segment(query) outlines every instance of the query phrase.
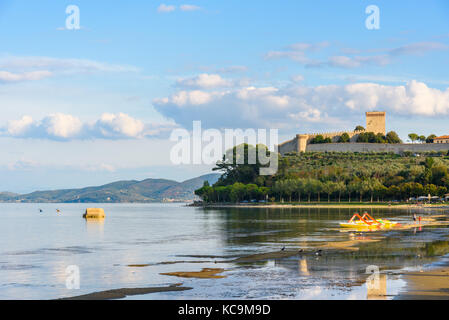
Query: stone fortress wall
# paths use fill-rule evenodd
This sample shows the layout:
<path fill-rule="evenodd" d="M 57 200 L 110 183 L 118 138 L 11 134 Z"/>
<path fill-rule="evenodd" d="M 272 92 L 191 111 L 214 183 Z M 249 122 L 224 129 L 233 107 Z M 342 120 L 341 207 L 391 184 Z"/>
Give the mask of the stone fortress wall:
<path fill-rule="evenodd" d="M 293 139 L 278 145 L 278 152 L 282 155 L 292 152 L 380 152 L 389 152 L 400 153 L 408 151 L 413 152 L 445 151 L 449 150 L 449 144 L 387 144 L 365 143 L 356 143 L 359 134 L 363 132 L 369 132 L 380 133 L 386 136 L 386 112 L 366 112 L 366 131 L 351 131 L 331 132 L 307 134 L 299 134 Z M 310 141 L 320 134 L 325 138 L 330 138 L 333 143 L 321 144 L 311 144 Z M 347 133 L 350 138 L 350 143 L 337 143 L 340 137 L 343 133 Z"/>
<path fill-rule="evenodd" d="M 401 154 L 404 152 L 410 152 L 417 153 L 428 152 L 449 151 L 449 143 L 445 144 L 436 144 L 432 143 L 426 144 L 393 144 L 359 143 L 332 143 L 330 144 L 315 144 L 307 146 L 307 152 L 358 152 L 362 153 L 375 152 L 391 152 Z"/>

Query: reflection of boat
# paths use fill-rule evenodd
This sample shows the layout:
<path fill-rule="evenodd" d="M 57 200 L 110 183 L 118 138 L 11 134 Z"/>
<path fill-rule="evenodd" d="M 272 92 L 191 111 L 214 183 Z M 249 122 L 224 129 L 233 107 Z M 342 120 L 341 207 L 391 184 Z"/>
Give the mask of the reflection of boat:
<path fill-rule="evenodd" d="M 340 226 L 344 228 L 363 229 L 371 230 L 376 229 L 391 228 L 398 225 L 398 222 L 393 222 L 389 220 L 383 219 L 377 219 L 377 220 L 372 217 L 367 213 L 364 213 L 362 217 L 356 212 L 351 219 L 346 223 L 340 223 Z"/>

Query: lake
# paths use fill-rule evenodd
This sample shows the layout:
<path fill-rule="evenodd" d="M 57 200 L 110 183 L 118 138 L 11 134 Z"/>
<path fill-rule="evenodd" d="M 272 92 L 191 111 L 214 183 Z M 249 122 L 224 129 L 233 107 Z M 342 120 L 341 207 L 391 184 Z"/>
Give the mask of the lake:
<path fill-rule="evenodd" d="M 127 299 L 367 299 L 368 294 L 366 283 L 368 266 L 375 266 L 387 275 L 387 295 L 392 298 L 406 285 L 399 274 L 404 270 L 415 270 L 436 263 L 449 253 L 448 237 L 449 229 L 446 225 L 398 231 L 394 230 L 368 233 L 341 232 L 338 223 L 349 219 L 355 209 L 242 208 L 206 209 L 189 207 L 179 204 L 0 204 L 0 299 L 54 299 L 81 295 L 110 289 L 165 286 L 180 283 L 193 289 L 179 292 L 162 292 L 130 297 Z M 160 273 L 199 271 L 204 268 L 223 268 L 222 278 L 212 279 L 183 278 L 164 275 Z M 253 254 L 280 251 L 284 246 L 286 251 L 303 250 L 308 253 L 259 261 L 237 262 L 231 260 Z M 408 210 L 373 209 L 369 212 L 376 217 L 390 218 L 395 221 L 408 222 L 412 219 Z M 330 242 L 344 242 L 361 240 L 357 250 L 332 250 L 315 253 L 317 247 Z M 81 217 L 87 207 L 103 207 L 107 218 L 103 221 L 86 221 Z M 80 289 L 68 289 L 66 269 L 70 266 L 78 266 L 80 274 Z M 441 214 L 440 211 L 422 215 Z"/>

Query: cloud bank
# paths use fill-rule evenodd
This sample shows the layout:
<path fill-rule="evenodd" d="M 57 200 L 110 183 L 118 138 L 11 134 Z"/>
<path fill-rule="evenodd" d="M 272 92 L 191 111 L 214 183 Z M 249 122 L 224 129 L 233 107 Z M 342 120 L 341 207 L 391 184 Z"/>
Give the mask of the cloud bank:
<path fill-rule="evenodd" d="M 0 136 L 7 137 L 59 140 L 61 141 L 79 139 L 111 139 L 115 140 L 124 139 L 140 139 L 146 137 L 158 137 L 168 132 L 175 127 L 172 123 L 160 124 L 146 124 L 141 121 L 123 113 L 114 114 L 108 113 L 102 114 L 100 118 L 94 122 L 84 122 L 75 116 L 69 114 L 55 113 L 47 116 L 40 120 L 34 120 L 32 117 L 25 115 L 21 119 L 8 121 L 8 123 L 0 128 Z"/>
<path fill-rule="evenodd" d="M 174 11 L 178 8 L 174 5 L 160 4 L 157 9 L 157 12 L 160 13 L 169 13 Z M 201 10 L 201 7 L 200 7 L 196 5 L 188 4 L 184 4 L 179 6 L 179 9 L 184 12 L 189 12 Z"/>
<path fill-rule="evenodd" d="M 172 119 L 180 125 L 190 127 L 193 120 L 202 120 L 205 127 L 228 128 L 243 127 L 291 129 L 308 124 L 318 126 L 324 123 L 340 125 L 346 121 L 356 120 L 360 121 L 362 114 L 367 111 L 378 110 L 385 110 L 389 113 L 401 116 L 441 117 L 449 114 L 449 88 L 445 90 L 440 90 L 428 87 L 425 83 L 414 80 L 404 85 L 395 86 L 383 85 L 372 83 L 357 83 L 345 85 L 325 85 L 313 87 L 306 87 L 297 82 L 281 88 L 273 87 L 257 87 L 253 86 L 206 90 L 202 89 L 188 90 L 180 90 L 170 96 L 154 100 L 153 104 L 158 111 L 165 116 Z"/>
<path fill-rule="evenodd" d="M 439 42 L 417 42 L 394 48 L 387 49 L 367 50 L 366 52 L 360 52 L 360 50 L 348 49 L 343 49 L 344 55 L 329 54 L 327 58 L 321 59 L 312 58 L 311 54 L 321 51 L 330 47 L 330 42 L 322 42 L 320 43 L 298 43 L 288 46 L 282 50 L 268 52 L 265 56 L 265 60 L 271 60 L 285 58 L 299 63 L 309 68 L 326 67 L 347 68 L 345 69 L 357 68 L 370 65 L 379 66 L 385 66 L 393 62 L 396 57 L 407 55 L 416 55 L 420 56 L 433 51 L 440 51 L 449 49 L 447 45 Z M 377 54 L 372 54 L 372 50 Z M 360 54 L 365 53 L 365 56 Z"/>
<path fill-rule="evenodd" d="M 23 81 L 34 81 L 60 75 L 84 74 L 103 73 L 131 73 L 139 72 L 139 69 L 133 66 L 113 64 L 84 59 L 66 59 L 47 57 L 4 57 L 0 59 L 0 82 L 9 83 Z"/>

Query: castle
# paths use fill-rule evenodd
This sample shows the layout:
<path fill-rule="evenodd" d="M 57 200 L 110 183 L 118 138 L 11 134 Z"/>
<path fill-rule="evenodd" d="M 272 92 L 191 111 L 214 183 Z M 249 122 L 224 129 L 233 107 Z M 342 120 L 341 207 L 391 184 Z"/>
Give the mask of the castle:
<path fill-rule="evenodd" d="M 367 132 L 372 132 L 376 134 L 380 133 L 385 136 L 386 134 L 386 112 L 366 112 L 366 129 L 364 130 L 343 131 L 339 132 L 316 133 L 310 134 L 298 134 L 293 140 L 287 141 L 283 143 L 278 146 L 278 152 L 282 154 L 282 155 L 289 152 L 305 152 L 307 149 L 307 147 L 314 138 L 320 135 L 324 138 L 330 138 L 332 142 L 337 143 L 343 133 L 348 133 L 351 142 L 356 142 L 358 137 L 360 133 Z"/>
<path fill-rule="evenodd" d="M 449 151 L 449 143 L 442 139 L 442 143 L 424 144 L 391 144 L 369 143 L 356 143 L 360 134 L 364 132 L 371 132 L 378 134 L 386 135 L 386 112 L 373 111 L 375 112 L 366 112 L 366 130 L 360 130 L 306 134 L 299 134 L 293 139 L 285 142 L 277 146 L 278 152 L 282 155 L 293 152 L 372 152 L 387 152 L 402 153 L 407 151 L 412 152 L 416 152 Z M 311 144 L 312 140 L 320 134 L 324 139 L 329 138 L 332 143 L 316 144 Z M 342 134 L 348 133 L 350 139 L 350 143 L 338 143 Z"/>

